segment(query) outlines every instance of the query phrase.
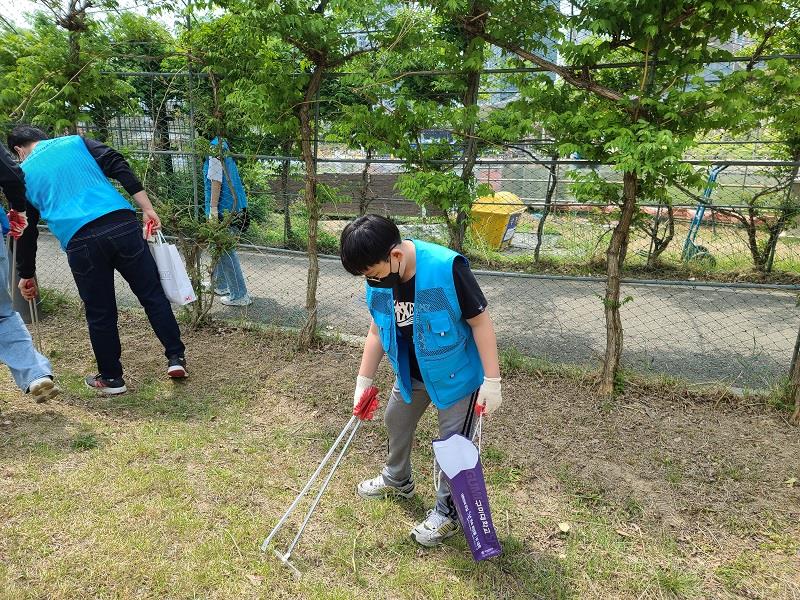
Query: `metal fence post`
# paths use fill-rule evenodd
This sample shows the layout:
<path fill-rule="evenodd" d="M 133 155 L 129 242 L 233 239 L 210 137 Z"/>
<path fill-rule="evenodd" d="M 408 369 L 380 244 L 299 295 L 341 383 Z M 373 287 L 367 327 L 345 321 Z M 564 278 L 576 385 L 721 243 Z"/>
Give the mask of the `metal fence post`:
<path fill-rule="evenodd" d="M 190 124 L 189 131 L 191 170 L 193 189 L 194 214 L 195 219 L 199 218 L 199 203 L 198 184 L 196 142 L 195 134 L 196 130 L 193 91 L 193 76 L 191 59 L 191 55 L 187 62 L 188 77 L 187 78 L 188 85 L 189 113 L 189 118 Z M 187 11 L 186 18 L 187 33 L 191 34 L 191 17 Z"/>

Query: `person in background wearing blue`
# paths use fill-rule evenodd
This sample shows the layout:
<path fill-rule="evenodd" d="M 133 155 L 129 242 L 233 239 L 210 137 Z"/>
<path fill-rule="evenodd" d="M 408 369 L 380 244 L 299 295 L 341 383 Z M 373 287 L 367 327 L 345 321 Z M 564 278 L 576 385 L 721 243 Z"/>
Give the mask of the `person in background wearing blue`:
<path fill-rule="evenodd" d="M 122 394 L 127 391 L 123 375 L 114 278 L 115 270 L 122 275 L 144 308 L 152 328 L 165 350 L 168 377 L 175 379 L 186 378 L 188 374 L 180 330 L 170 304 L 164 293 L 157 267 L 144 239 L 136 214 L 131 205 L 109 181 L 109 177 L 117 180 L 142 210 L 143 220 L 157 230 L 161 223 L 142 185 L 120 153 L 102 143 L 74 135 L 49 139 L 43 131 L 28 125 L 14 127 L 8 138 L 9 145 L 21 160 L 27 192 L 27 209 L 30 225 L 19 241 L 17 268 L 20 276 L 20 290 L 26 299 L 35 297 L 37 284 L 34 278 L 38 231 L 36 226 L 41 216 L 64 250 L 80 296 L 84 304 L 90 339 L 99 373 L 85 377 L 86 385 L 104 395 Z"/>
<path fill-rule="evenodd" d="M 13 310 L 12 298 L 9 293 L 9 259 L 4 242 L 0 246 L 0 360 L 8 366 L 18 387 L 39 403 L 44 402 L 60 393 L 58 386 L 54 383 L 52 369 L 48 359 L 34 349 L 31 337 L 19 314 Z M 0 186 L 11 207 L 9 214 L 11 223 L 4 212 L 0 210 L 0 222 L 3 234 L 14 240 L 18 239 L 23 233 L 27 225 L 26 203 L 24 175 L 5 147 L 0 143 Z"/>
<path fill-rule="evenodd" d="M 219 145 L 220 138 L 215 136 L 211 142 L 211 155 L 205 160 L 203 173 L 205 186 L 205 203 L 206 215 L 209 219 L 215 217 L 221 220 L 229 213 L 234 213 L 231 219 L 231 233 L 238 238 L 247 226 L 247 197 L 235 161 L 229 154 L 229 144 L 223 138 L 221 149 Z M 221 303 L 228 306 L 249 306 L 252 302 L 248 292 L 238 256 L 234 249 L 222 254 L 213 272 L 212 283 L 215 287 L 214 292 L 222 297 Z"/>

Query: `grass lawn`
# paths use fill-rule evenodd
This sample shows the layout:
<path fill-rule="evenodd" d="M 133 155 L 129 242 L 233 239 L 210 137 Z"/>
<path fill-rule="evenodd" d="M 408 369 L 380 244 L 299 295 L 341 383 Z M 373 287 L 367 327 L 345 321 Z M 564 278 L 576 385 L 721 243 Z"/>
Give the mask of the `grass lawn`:
<path fill-rule="evenodd" d="M 247 331 L 221 326 L 185 333 L 192 378 L 182 384 L 166 381 L 158 343 L 141 314 L 125 313 L 120 317 L 129 394 L 113 399 L 98 398 L 80 382 L 94 368 L 84 322 L 73 305 L 42 322 L 47 347 L 66 393 L 57 401 L 37 406 L 18 393 L 4 369 L 0 386 L 0 598 L 420 598 L 799 598 L 800 582 L 800 436 L 780 412 L 756 401 L 631 383 L 622 398 L 606 403 L 592 397 L 592 380 L 542 372 L 515 359 L 517 370 L 505 372 L 504 409 L 485 423 L 483 457 L 494 517 L 505 555 L 482 564 L 474 564 L 461 534 L 439 549 L 422 549 L 409 539 L 408 531 L 433 503 L 430 440 L 434 437 L 435 415 L 430 410 L 421 424 L 414 456 L 418 498 L 404 502 L 359 500 L 354 491 L 356 481 L 378 473 L 386 447 L 381 418 L 363 427 L 294 555 L 304 575 L 299 581 L 270 554 L 260 553 L 259 545 L 347 420 L 360 349 L 329 341 L 305 355 L 294 352 L 292 338 L 283 333 Z M 390 381 L 385 367 L 377 383 L 385 391 Z M 285 547 L 294 531 L 286 531 L 278 541 Z"/>

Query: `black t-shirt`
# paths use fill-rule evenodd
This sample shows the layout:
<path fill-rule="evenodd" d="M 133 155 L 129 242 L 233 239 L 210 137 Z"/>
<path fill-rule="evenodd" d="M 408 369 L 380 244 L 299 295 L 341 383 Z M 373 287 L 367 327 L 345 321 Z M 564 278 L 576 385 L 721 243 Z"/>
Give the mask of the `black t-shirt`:
<path fill-rule="evenodd" d="M 398 335 L 402 336 L 408 344 L 409 352 L 410 372 L 412 377 L 421 381 L 422 377 L 415 352 L 413 330 L 415 290 L 415 276 L 398 286 L 394 304 Z M 465 258 L 458 256 L 453 263 L 453 276 L 455 288 L 463 319 L 471 319 L 486 311 L 487 301 Z"/>

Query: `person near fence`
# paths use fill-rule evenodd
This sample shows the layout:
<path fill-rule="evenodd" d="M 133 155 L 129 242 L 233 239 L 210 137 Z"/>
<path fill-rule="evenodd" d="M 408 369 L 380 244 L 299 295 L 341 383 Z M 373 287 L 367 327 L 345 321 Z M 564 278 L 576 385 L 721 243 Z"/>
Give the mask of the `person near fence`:
<path fill-rule="evenodd" d="M 341 233 L 341 262 L 349 273 L 366 278 L 366 303 L 372 319 L 367 336 L 356 383 L 354 404 L 370 385 L 384 354 L 388 356 L 396 377 L 385 413 L 389 439 L 387 460 L 381 474 L 358 484 L 357 493 L 364 499 L 391 497 L 411 498 L 415 491 L 411 462 L 411 448 L 418 422 L 431 402 L 438 410 L 439 433 L 443 438 L 455 432 L 471 438 L 477 421 L 475 404 L 481 405 L 488 416 L 501 405 L 501 384 L 496 337 L 485 298 L 465 258 L 446 247 L 418 240 L 401 239 L 397 225 L 385 217 L 369 214 L 350 222 Z M 442 480 L 438 485 L 436 506 L 411 531 L 411 537 L 424 546 L 436 546 L 457 532 L 460 527 L 447 484 Z"/>
<path fill-rule="evenodd" d="M 13 308 L 9 282 L 11 276 L 6 244 L 0 244 L 0 360 L 8 366 L 18 387 L 39 403 L 44 402 L 60 393 L 60 389 L 55 382 L 51 365 L 47 358 L 35 349 L 31 336 L 20 316 Z M 3 232 L 13 244 L 23 233 L 27 226 L 26 201 L 24 175 L 4 145 L 0 144 L 0 188 L 10 204 L 11 209 L 7 219 L 4 212 L 0 211 Z"/>
<path fill-rule="evenodd" d="M 36 295 L 35 266 L 39 218 L 43 218 L 65 252 L 80 296 L 84 304 L 90 339 L 99 373 L 85 377 L 85 384 L 106 396 L 127 392 L 123 374 L 114 281 L 115 269 L 125 279 L 145 310 L 152 328 L 165 349 L 168 377 L 181 378 L 188 376 L 184 347 L 177 322 L 161 285 L 159 274 L 131 205 L 109 181 L 109 177 L 118 181 L 142 210 L 145 223 L 152 223 L 154 229 L 160 228 L 160 220 L 140 182 L 122 155 L 104 144 L 74 135 L 50 139 L 42 130 L 22 124 L 14 128 L 8 138 L 9 145 L 20 159 L 27 189 L 29 226 L 19 241 L 17 264 L 23 296 L 29 298 Z"/>
<path fill-rule="evenodd" d="M 207 218 L 230 219 L 230 231 L 238 239 L 247 228 L 248 223 L 246 194 L 234 159 L 228 155 L 222 156 L 229 152 L 228 142 L 223 139 L 220 148 L 220 137 L 214 137 L 211 142 L 211 153 L 204 162 L 205 204 Z M 230 306 L 249 306 L 252 302 L 247 289 L 239 258 L 234 248 L 233 249 L 222 253 L 212 275 L 212 283 L 215 287 L 214 293 L 221 296 L 221 303 Z"/>

